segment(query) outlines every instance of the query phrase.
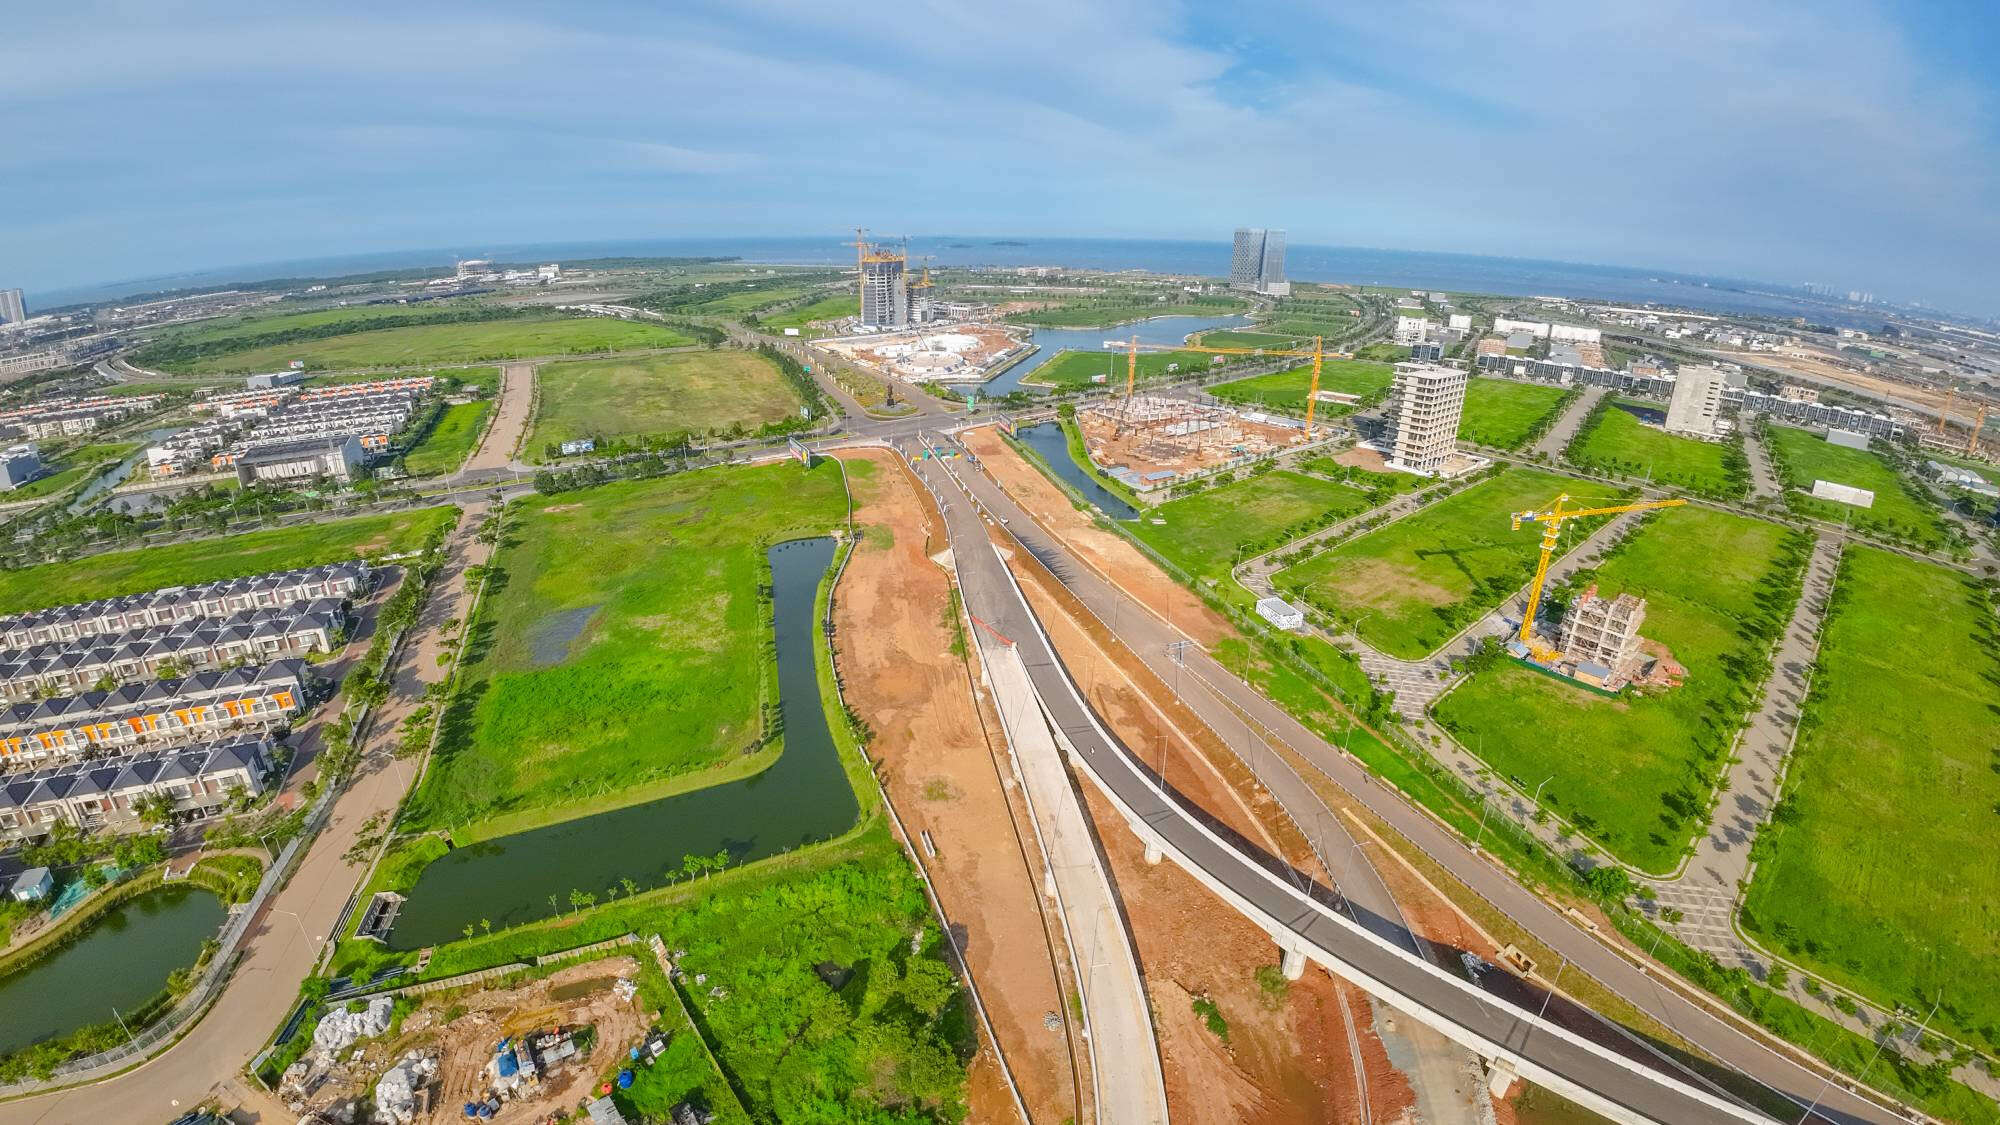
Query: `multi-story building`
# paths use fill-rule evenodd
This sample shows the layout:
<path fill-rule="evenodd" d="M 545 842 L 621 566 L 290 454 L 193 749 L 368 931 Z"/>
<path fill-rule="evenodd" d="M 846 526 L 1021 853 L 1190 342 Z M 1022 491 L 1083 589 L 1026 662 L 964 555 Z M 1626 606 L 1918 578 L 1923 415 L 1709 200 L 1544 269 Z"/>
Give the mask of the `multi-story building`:
<path fill-rule="evenodd" d="M 865 328 L 903 328 L 909 324 L 909 298 L 906 274 L 906 258 L 901 254 L 879 249 L 872 249 L 863 253 L 860 263 L 861 312 L 860 323 Z"/>
<path fill-rule="evenodd" d="M 18 323 L 28 319 L 25 312 L 24 291 L 18 287 L 8 289 L 0 289 L 0 323 Z"/>
<path fill-rule="evenodd" d="M 237 662 L 261 662 L 330 651 L 348 624 L 347 603 L 336 599 L 324 599 L 280 608 L 247 610 L 224 618 L 212 618 L 67 641 L 59 641 L 0 651 L 0 698 L 18 702 L 50 695 L 74 694 L 124 682 L 221 667 Z"/>
<path fill-rule="evenodd" d="M 310 567 L 69 604 L 0 617 L 0 647 L 18 648 L 58 641 L 69 641 L 209 618 L 222 618 L 248 610 L 278 608 L 303 602 L 352 599 L 370 590 L 374 573 L 365 561 L 353 560 Z"/>
<path fill-rule="evenodd" d="M 1645 600 L 1624 592 L 1613 598 L 1601 597 L 1593 583 L 1578 596 L 1563 616 L 1560 626 L 1559 648 L 1564 658 L 1582 664 L 1597 664 L 1610 673 L 1621 669 L 1639 653 L 1639 634 L 1646 612 Z"/>
<path fill-rule="evenodd" d="M 1429 337 L 1431 322 L 1428 318 L 1419 316 L 1399 316 L 1395 318 L 1392 330 L 1392 339 L 1394 343 L 1404 345 L 1420 343 Z"/>
<path fill-rule="evenodd" d="M 43 470 L 36 447 L 31 444 L 17 444 L 0 452 L 0 490 L 11 491 L 41 476 Z"/>
<path fill-rule="evenodd" d="M 1388 464 L 1391 468 L 1422 475 L 1438 475 L 1456 450 L 1456 440 L 1469 378 L 1467 371 L 1427 363 L 1403 362 L 1395 365 L 1387 412 L 1393 428 L 1388 447 Z"/>
<path fill-rule="evenodd" d="M 122 685 L 112 689 L 0 706 L 0 770 L 19 768 L 55 759 L 163 747 L 250 731 L 266 732 L 289 721 L 307 706 L 312 685 L 304 660 L 286 659 L 263 666 L 203 671 L 179 679 Z"/>
<path fill-rule="evenodd" d="M 89 830 L 137 831 L 145 827 L 140 802 L 157 795 L 165 797 L 176 820 L 202 820 L 226 810 L 238 796 L 253 797 L 263 794 L 272 775 L 275 744 L 266 737 L 250 737 L 178 749 L 155 750 L 123 757 L 66 762 L 0 778 L 0 842 L 45 838 L 58 822 Z"/>
<path fill-rule="evenodd" d="M 1726 381 L 1722 372 L 1708 365 L 1684 365 L 1677 372 L 1670 397 L 1665 423 L 1667 432 L 1706 439 L 1717 437 Z"/>
<path fill-rule="evenodd" d="M 1285 296 L 1289 294 L 1289 284 L 1284 275 L 1285 231 L 1280 229 L 1252 228 L 1237 228 L 1234 234 L 1230 279 L 1231 287 L 1271 296 Z"/>

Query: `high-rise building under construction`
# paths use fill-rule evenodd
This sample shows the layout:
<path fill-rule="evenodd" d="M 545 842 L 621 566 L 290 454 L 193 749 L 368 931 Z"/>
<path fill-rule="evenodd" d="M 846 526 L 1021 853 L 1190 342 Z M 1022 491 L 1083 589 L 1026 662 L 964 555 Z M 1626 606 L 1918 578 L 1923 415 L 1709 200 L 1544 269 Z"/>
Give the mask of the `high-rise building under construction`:
<path fill-rule="evenodd" d="M 910 323 L 910 304 L 906 274 L 907 254 L 867 243 L 858 233 L 857 241 L 860 293 L 860 324 L 866 328 L 904 328 Z"/>
<path fill-rule="evenodd" d="M 23 290 L 18 288 L 0 290 L 0 324 L 21 322 L 26 319 Z"/>
<path fill-rule="evenodd" d="M 1230 278 L 1231 287 L 1273 296 L 1289 295 L 1289 285 L 1284 276 L 1285 232 L 1279 229 L 1237 228 L 1235 232 Z"/>

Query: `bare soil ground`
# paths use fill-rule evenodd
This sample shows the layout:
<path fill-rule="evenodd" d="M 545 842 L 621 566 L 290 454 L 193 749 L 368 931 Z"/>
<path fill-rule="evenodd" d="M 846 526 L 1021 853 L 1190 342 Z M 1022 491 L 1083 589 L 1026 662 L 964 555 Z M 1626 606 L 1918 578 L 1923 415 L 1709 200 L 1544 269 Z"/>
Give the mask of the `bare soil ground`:
<path fill-rule="evenodd" d="M 835 597 L 836 658 L 846 698 L 873 731 L 869 754 L 934 883 L 1033 1120 L 1054 1122 L 1082 1117 L 1067 1021 L 1051 1031 L 1044 1016 L 1067 1011 L 1040 893 L 1042 862 L 1029 834 L 1018 830 L 1003 776 L 977 706 L 967 665 L 955 647 L 958 628 L 949 575 L 928 556 L 943 548 L 941 520 L 900 459 L 887 451 L 861 451 L 842 456 L 875 465 L 872 479 L 856 482 L 857 522 L 865 529 Z M 983 1049 L 974 1065 L 968 1094 L 973 1120 L 1007 1120 L 1017 1116 L 998 1068 Z M 936 854 L 921 843 L 926 833 Z"/>
<path fill-rule="evenodd" d="M 1279 984 L 1277 949 L 1266 935 L 1173 864 L 1146 865 L 1142 847 L 1113 808 L 1086 782 L 1079 782 L 1099 833 L 1113 879 L 1131 925 L 1159 1034 L 1171 1110 L 1177 1120 L 1200 1122 L 1350 1122 L 1361 1120 L 1362 1096 L 1378 1121 L 1394 1121 L 1411 1106 L 1409 1088 L 1371 1032 L 1367 998 L 1321 971 L 1309 970 L 1299 981 Z M 1322 878 L 1306 842 L 1233 754 L 1040 568 L 1015 559 L 1016 572 L 1060 654 L 1100 716 L 1131 746 L 1159 756 L 1171 784 L 1236 832 Z M 1226 1038 L 1211 1030 L 1192 1006 L 1198 998 L 1214 1003 L 1227 1025 Z M 1357 1041 L 1351 1042 L 1339 1002 L 1342 989 L 1357 1020 Z M 1357 1042 L 1366 1083 L 1357 1085 L 1354 1062 Z"/>
<path fill-rule="evenodd" d="M 989 428 L 983 427 L 960 434 L 991 477 L 1044 527 L 1063 541 L 1078 557 L 1156 613 L 1168 615 L 1176 626 L 1203 645 L 1210 645 L 1232 634 L 1229 624 L 1192 594 L 1167 577 L 1130 543 L 1115 533 L 1098 528 L 1087 513 L 1077 511 L 1069 499 Z"/>
<path fill-rule="evenodd" d="M 501 386 L 495 414 L 479 447 L 465 463 L 460 470 L 507 468 L 514 458 L 531 416 L 535 365 L 531 363 L 508 363 L 503 365 Z"/>

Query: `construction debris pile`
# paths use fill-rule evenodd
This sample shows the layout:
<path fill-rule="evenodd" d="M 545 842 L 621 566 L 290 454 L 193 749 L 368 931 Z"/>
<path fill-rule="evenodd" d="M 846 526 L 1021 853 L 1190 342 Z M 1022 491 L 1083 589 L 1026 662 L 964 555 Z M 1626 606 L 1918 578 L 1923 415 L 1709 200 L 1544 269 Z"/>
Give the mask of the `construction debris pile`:
<path fill-rule="evenodd" d="M 374 1099 L 377 1118 L 393 1125 L 413 1125 L 419 1114 L 428 1110 L 427 1088 L 438 1072 L 438 1062 L 434 1055 L 421 1052 L 411 1052 L 385 1073 L 376 1085 Z"/>
<path fill-rule="evenodd" d="M 355 1012 L 342 1007 L 326 1014 L 315 1028 L 313 1038 L 315 1047 L 323 1052 L 336 1053 L 362 1039 L 380 1036 L 389 1030 L 394 1006 L 393 997 L 379 996 L 370 1000 L 362 1010 Z"/>
<path fill-rule="evenodd" d="M 1189 475 L 1228 467 L 1305 443 L 1304 425 L 1298 420 L 1193 401 L 1169 395 L 1137 394 L 1078 409 L 1077 420 L 1091 457 L 1108 474 L 1137 490 L 1155 489 Z"/>

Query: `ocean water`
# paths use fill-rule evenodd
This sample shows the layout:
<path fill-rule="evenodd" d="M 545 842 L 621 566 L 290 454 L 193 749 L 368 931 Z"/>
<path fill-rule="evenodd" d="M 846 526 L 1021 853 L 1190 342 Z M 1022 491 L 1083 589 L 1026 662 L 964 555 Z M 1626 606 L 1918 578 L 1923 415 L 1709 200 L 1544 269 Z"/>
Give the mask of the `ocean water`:
<path fill-rule="evenodd" d="M 1820 323 L 1877 324 L 1881 318 L 1855 314 L 1777 285 L 1622 267 L 1471 255 L 1297 244 L 1288 247 L 1286 267 L 1290 279 L 1523 296 L 1540 295 L 1650 303 L 1729 313 L 1808 317 Z M 1041 265 L 1220 277 L 1227 274 L 1231 247 L 1224 241 L 1045 238 L 1002 239 L 983 236 L 928 236 L 909 239 L 910 254 L 940 267 Z M 516 262 L 632 256 L 727 256 L 764 264 L 842 265 L 853 261 L 853 247 L 836 234 L 820 238 L 698 238 L 497 245 L 459 252 Z M 318 277 L 427 266 L 449 267 L 453 251 L 428 249 L 249 264 L 31 294 L 33 304 L 41 308 L 124 297 L 147 292 L 294 277 Z"/>

